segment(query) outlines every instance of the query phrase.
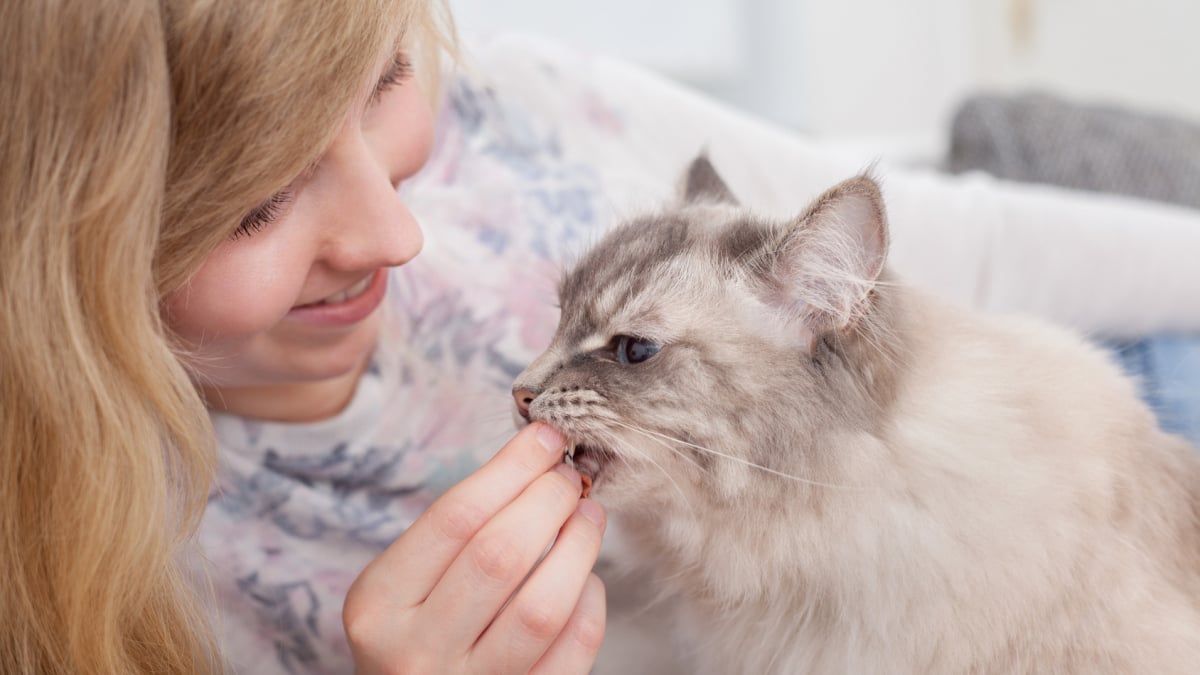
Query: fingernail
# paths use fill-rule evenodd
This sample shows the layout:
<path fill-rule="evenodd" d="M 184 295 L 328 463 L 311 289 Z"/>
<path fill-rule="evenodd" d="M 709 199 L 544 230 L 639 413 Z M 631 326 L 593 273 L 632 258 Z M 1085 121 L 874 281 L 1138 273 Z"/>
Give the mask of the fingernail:
<path fill-rule="evenodd" d="M 537 432 L 537 438 L 540 444 L 549 452 L 558 454 L 562 454 L 566 443 L 566 436 L 552 427 L 541 423 Z"/>
<path fill-rule="evenodd" d="M 582 499 L 577 506 L 577 510 L 586 518 L 597 526 L 601 530 L 605 530 L 606 516 L 604 510 L 598 503 L 590 499 Z"/>

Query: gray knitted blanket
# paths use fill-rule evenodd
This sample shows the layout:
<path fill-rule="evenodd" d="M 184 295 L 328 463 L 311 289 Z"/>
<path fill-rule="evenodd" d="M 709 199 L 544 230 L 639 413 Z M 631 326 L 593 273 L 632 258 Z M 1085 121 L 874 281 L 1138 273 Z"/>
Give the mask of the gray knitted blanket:
<path fill-rule="evenodd" d="M 967 99 L 954 116 L 946 169 L 954 173 L 978 169 L 1001 178 L 1119 194 L 1200 208 L 1200 124 L 1163 116 L 1098 105 L 1082 105 L 1044 94 L 1026 94 L 1013 96 L 977 95 Z"/>

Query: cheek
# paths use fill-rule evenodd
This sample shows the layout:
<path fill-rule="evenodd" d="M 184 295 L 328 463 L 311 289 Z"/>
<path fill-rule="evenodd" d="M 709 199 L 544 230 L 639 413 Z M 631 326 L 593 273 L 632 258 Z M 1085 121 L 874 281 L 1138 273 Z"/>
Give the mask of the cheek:
<path fill-rule="evenodd" d="M 179 336 L 196 345 L 218 341 L 247 339 L 271 329 L 296 303 L 304 279 L 302 275 L 289 274 L 288 269 L 298 269 L 279 257 L 254 255 L 254 250 L 236 250 L 252 241 L 239 241 L 214 253 L 188 284 L 168 297 L 165 304 L 167 322 Z"/>

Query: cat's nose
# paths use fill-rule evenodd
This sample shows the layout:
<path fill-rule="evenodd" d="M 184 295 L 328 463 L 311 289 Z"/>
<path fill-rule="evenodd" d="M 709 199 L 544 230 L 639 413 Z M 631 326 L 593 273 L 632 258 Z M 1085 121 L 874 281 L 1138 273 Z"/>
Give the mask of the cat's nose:
<path fill-rule="evenodd" d="M 514 388 L 512 394 L 519 413 L 525 420 L 530 421 L 529 411 L 529 407 L 532 402 L 537 396 L 538 392 L 529 388 Z"/>

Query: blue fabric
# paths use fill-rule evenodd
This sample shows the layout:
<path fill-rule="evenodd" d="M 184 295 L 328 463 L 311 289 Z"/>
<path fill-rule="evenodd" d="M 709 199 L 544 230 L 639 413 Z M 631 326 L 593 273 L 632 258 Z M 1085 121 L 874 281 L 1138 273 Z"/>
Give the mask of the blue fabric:
<path fill-rule="evenodd" d="M 1195 446 L 1200 447 L 1200 336 L 1162 335 L 1136 341 L 1110 344 L 1124 369 L 1139 380 L 1143 398 L 1156 413 L 1164 428 L 1187 437 Z"/>

